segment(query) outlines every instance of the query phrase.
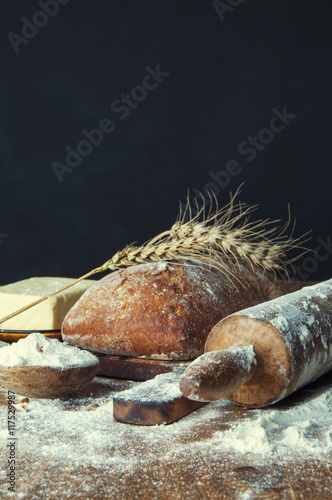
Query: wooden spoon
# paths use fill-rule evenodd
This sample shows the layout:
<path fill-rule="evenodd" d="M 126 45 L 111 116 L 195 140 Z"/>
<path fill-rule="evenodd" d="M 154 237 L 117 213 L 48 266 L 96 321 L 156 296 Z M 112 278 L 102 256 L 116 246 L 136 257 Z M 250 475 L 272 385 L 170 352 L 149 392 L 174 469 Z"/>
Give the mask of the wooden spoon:
<path fill-rule="evenodd" d="M 54 368 L 47 366 L 18 366 L 8 367 L 0 366 L 0 385 L 15 393 L 19 394 L 23 396 L 38 398 L 56 398 L 71 395 L 83 389 L 94 377 L 98 370 L 99 362 L 96 357 L 96 363 L 91 365 L 79 367 L 73 367 L 62 370 L 58 368 Z"/>

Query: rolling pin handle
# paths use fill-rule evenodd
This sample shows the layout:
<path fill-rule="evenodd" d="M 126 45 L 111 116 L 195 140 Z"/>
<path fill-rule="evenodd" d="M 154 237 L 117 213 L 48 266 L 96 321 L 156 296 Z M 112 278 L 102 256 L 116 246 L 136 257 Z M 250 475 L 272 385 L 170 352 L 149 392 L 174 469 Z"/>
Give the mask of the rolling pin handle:
<path fill-rule="evenodd" d="M 252 378 L 257 369 L 257 363 L 254 350 L 252 345 L 246 345 L 242 346 L 237 346 L 227 349 L 208 352 L 200 356 L 190 364 L 184 373 L 180 381 L 179 387 L 183 395 L 189 399 L 205 402 L 218 400 L 229 396 L 240 387 Z"/>

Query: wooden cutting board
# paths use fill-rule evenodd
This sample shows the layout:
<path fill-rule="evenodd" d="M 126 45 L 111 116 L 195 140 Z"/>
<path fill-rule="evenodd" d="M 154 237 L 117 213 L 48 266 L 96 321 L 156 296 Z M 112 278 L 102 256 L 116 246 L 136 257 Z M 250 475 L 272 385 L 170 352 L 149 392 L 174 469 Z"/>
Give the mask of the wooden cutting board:
<path fill-rule="evenodd" d="M 120 422 L 138 425 L 147 425 L 168 424 L 180 419 L 206 404 L 185 398 L 179 390 L 179 382 L 182 374 L 189 364 L 189 361 L 163 361 L 98 354 L 100 365 L 98 375 L 130 380 L 143 381 L 128 391 L 120 392 L 113 397 L 113 417 Z"/>
<path fill-rule="evenodd" d="M 131 380 L 144 381 L 152 379 L 157 375 L 172 372 L 175 368 L 188 365 L 188 362 L 184 361 L 164 361 L 141 358 L 133 358 L 122 356 L 117 356 L 95 353 L 99 359 L 99 370 L 97 375 L 124 379 Z"/>
<path fill-rule="evenodd" d="M 187 364 L 176 368 L 168 373 L 157 375 L 154 379 L 143 382 L 128 390 L 116 394 L 113 399 L 113 417 L 117 420 L 126 423 L 141 425 L 152 425 L 169 424 L 180 419 L 206 404 L 201 402 L 190 400 L 184 397 L 180 391 L 179 386 L 179 381 L 187 365 Z"/>

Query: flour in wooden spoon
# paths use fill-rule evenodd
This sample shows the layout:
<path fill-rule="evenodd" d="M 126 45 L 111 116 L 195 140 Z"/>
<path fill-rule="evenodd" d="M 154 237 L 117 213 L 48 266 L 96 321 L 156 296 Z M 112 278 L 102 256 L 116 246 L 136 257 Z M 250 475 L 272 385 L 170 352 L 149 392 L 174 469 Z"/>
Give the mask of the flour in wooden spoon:
<path fill-rule="evenodd" d="M 64 369 L 78 367 L 95 365 L 97 361 L 96 357 L 87 351 L 84 351 L 78 348 L 70 346 L 55 339 L 51 339 L 39 333 L 35 332 L 22 339 L 17 342 L 0 349 L 0 366 L 8 367 L 21 366 L 48 366 L 53 368 Z"/>

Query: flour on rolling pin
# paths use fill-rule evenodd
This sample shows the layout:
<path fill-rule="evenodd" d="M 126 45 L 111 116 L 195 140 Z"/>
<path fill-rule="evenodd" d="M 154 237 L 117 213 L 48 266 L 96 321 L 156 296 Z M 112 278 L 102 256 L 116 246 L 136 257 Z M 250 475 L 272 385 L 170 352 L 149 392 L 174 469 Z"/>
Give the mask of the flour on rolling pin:
<path fill-rule="evenodd" d="M 189 365 L 180 382 L 181 391 L 188 398 L 203 401 L 209 401 L 226 397 L 239 404 L 251 407 L 260 407 L 276 402 L 303 386 L 315 380 L 332 368 L 332 279 L 238 312 L 223 319 L 210 332 L 205 347 L 206 353 Z M 249 347 L 253 347 L 256 358 L 252 358 Z M 243 360 L 247 353 L 247 363 Z"/>

